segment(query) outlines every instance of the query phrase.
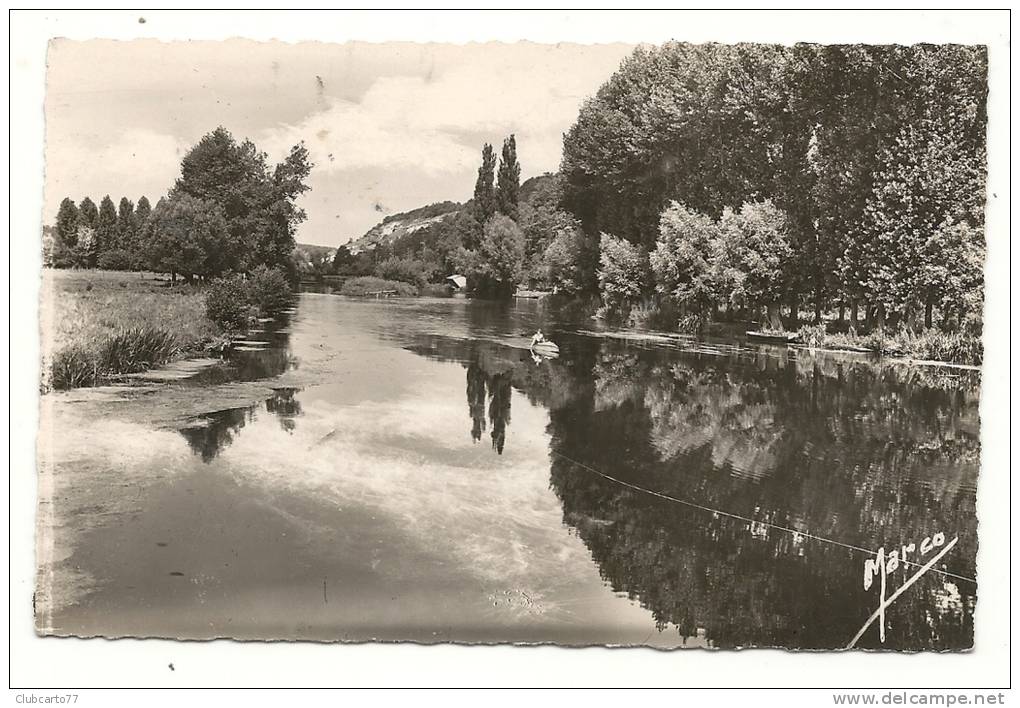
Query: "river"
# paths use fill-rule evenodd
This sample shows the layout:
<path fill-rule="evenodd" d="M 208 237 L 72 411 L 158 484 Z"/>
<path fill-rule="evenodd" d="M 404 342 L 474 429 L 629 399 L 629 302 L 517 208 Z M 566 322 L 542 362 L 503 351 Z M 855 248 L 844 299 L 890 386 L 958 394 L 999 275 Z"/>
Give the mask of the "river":
<path fill-rule="evenodd" d="M 885 642 L 874 623 L 856 646 L 892 649 L 963 649 L 973 646 L 977 536 L 975 492 L 979 462 L 979 373 L 840 354 L 605 329 L 532 300 L 503 305 L 457 299 L 357 300 L 304 292 L 293 314 L 257 333 L 230 361 L 186 381 L 44 396 L 43 414 L 53 432 L 41 447 L 38 627 L 45 634 L 257 639 L 465 641 L 720 647 L 775 646 L 811 649 L 845 647 L 880 604 L 879 582 L 863 587 L 867 551 L 914 544 L 908 563 L 889 568 L 887 596 L 936 556 L 938 536 L 958 543 L 885 610 Z M 524 346 L 538 326 L 562 348 L 559 358 L 535 360 Z"/>

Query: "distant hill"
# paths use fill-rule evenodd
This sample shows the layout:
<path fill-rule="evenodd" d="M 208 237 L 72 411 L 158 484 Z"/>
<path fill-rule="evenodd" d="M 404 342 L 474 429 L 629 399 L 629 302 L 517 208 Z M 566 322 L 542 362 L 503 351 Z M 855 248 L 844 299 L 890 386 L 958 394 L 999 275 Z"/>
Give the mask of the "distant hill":
<path fill-rule="evenodd" d="M 473 204 L 470 200 L 465 203 L 446 201 L 436 203 L 388 216 L 362 236 L 346 245 L 352 254 L 373 250 L 380 245 L 393 246 L 408 236 L 450 217 Z M 527 179 L 521 185 L 519 195 L 521 204 L 526 204 L 536 208 L 543 206 L 553 207 L 558 206 L 561 195 L 561 179 L 558 173 L 547 173 Z M 435 237 L 424 233 L 423 238 L 427 241 Z"/>
<path fill-rule="evenodd" d="M 310 244 L 305 244 L 297 243 L 293 254 L 299 268 L 309 264 L 315 259 L 324 256 L 327 260 L 331 261 L 337 249 L 333 247 Z"/>
<path fill-rule="evenodd" d="M 347 245 L 352 254 L 374 249 L 381 244 L 390 245 L 405 236 L 444 219 L 460 210 L 464 206 L 457 202 L 445 201 L 421 207 L 405 212 L 389 215 L 362 236 Z"/>

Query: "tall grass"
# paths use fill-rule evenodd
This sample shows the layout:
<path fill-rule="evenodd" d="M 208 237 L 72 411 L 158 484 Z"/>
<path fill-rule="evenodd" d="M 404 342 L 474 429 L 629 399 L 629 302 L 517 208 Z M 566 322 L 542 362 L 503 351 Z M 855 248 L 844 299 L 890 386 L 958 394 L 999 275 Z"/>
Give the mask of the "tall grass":
<path fill-rule="evenodd" d="M 40 310 L 42 330 L 43 388 L 64 389 L 97 384 L 121 374 L 141 371 L 201 349 L 218 334 L 218 327 L 205 316 L 204 297 L 199 289 L 191 286 L 169 287 L 169 283 L 150 274 L 95 271 L 61 271 L 45 270 L 43 276 L 43 293 Z"/>
<path fill-rule="evenodd" d="M 162 328 L 145 327 L 125 330 L 92 342 L 76 342 L 62 348 L 56 352 L 51 363 L 49 385 L 57 390 L 96 385 L 120 374 L 140 372 L 175 359 L 181 351 L 174 334 Z"/>
<path fill-rule="evenodd" d="M 858 334 L 852 331 L 828 333 L 824 324 L 803 326 L 798 332 L 800 341 L 810 346 L 843 349 L 863 348 L 878 353 L 924 360 L 977 365 L 983 362 L 983 348 L 980 336 L 967 332 L 944 332 L 934 329 L 929 329 L 918 332 L 876 329 L 864 334 Z"/>

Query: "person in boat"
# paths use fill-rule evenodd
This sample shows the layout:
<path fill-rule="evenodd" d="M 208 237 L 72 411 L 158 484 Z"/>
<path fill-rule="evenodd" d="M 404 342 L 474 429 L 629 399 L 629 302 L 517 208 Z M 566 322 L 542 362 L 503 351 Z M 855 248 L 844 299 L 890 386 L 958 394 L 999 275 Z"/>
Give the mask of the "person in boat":
<path fill-rule="evenodd" d="M 540 328 L 533 336 L 531 340 L 531 347 L 532 349 L 538 344 L 545 342 L 546 340 Z"/>

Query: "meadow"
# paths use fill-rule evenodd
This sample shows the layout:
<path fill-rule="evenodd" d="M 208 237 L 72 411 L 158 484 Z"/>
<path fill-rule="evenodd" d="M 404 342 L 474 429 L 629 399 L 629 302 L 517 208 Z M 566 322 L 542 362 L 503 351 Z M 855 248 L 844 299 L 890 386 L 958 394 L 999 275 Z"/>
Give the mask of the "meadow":
<path fill-rule="evenodd" d="M 72 388 L 102 383 L 122 374 L 142 371 L 201 351 L 220 334 L 219 327 L 207 318 L 203 292 L 197 287 L 181 284 L 171 287 L 168 279 L 153 273 L 125 272 L 94 270 L 65 270 L 43 269 L 40 311 L 42 352 L 43 390 Z"/>

